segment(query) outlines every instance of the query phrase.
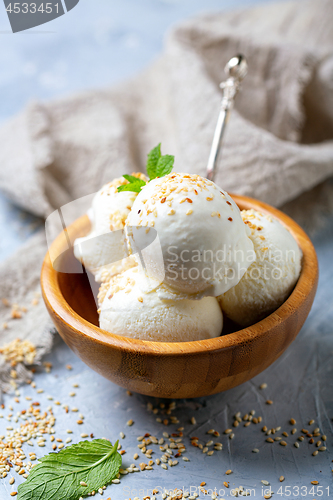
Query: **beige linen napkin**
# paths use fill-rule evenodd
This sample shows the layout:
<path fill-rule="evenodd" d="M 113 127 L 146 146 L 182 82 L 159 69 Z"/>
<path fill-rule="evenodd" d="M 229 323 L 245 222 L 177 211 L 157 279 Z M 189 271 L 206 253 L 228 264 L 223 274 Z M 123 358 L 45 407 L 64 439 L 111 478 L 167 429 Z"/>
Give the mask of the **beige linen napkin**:
<path fill-rule="evenodd" d="M 114 177 L 137 170 L 144 171 L 147 152 L 160 141 L 163 153 L 176 154 L 175 170 L 204 175 L 221 96 L 218 84 L 224 79 L 223 68 L 228 59 L 239 52 L 245 54 L 249 64 L 249 74 L 245 80 L 229 125 L 216 182 L 226 190 L 252 196 L 279 206 L 290 201 L 288 208 L 302 215 L 308 213 L 291 201 L 333 175 L 333 29 L 333 3 L 329 0 L 272 4 L 245 10 L 210 14 L 187 21 L 172 30 L 167 38 L 164 52 L 154 64 L 139 76 L 115 88 L 88 92 L 49 103 L 32 103 L 0 131 L 0 186 L 17 204 L 42 217 L 68 202 L 95 192 Z M 14 269 L 24 269 L 29 278 L 25 287 L 26 294 L 36 286 L 43 253 L 47 248 L 39 235 L 27 250 L 20 252 L 2 268 L 1 275 L 8 283 L 6 291 L 1 284 L 1 293 L 15 297 L 23 283 L 12 278 Z M 37 343 L 43 344 L 45 312 L 36 319 Z M 19 337 L 21 330 L 13 319 L 6 335 Z M 74 203 L 67 218 L 66 224 L 83 212 Z M 30 251 L 35 254 L 28 267 L 25 258 Z M 331 185 L 325 183 L 325 193 L 332 191 Z"/>

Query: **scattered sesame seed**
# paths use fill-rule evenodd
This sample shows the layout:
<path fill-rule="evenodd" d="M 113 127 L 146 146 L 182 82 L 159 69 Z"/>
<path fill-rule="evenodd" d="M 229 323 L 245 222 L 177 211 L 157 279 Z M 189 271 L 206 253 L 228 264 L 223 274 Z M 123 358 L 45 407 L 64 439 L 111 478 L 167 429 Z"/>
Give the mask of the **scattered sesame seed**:
<path fill-rule="evenodd" d="M 262 384 L 258 387 L 262 390 L 267 388 L 267 383 L 262 383 Z"/>
<path fill-rule="evenodd" d="M 192 417 L 190 421 L 191 424 L 194 425 L 197 423 L 195 417 Z"/>
<path fill-rule="evenodd" d="M 271 405 L 273 404 L 273 401 L 272 400 L 268 400 L 267 399 L 266 404 Z"/>
<path fill-rule="evenodd" d="M 132 426 L 134 423 L 135 422 L 131 419 L 127 421 L 127 425 L 130 426 Z"/>
<path fill-rule="evenodd" d="M 254 453 L 259 453 L 259 449 L 256 448 L 251 451 Z"/>
<path fill-rule="evenodd" d="M 229 469 L 229 470 L 226 471 L 225 474 L 228 475 L 232 474 L 233 471 Z"/>
<path fill-rule="evenodd" d="M 282 482 L 286 479 L 285 478 L 284 476 L 280 476 L 279 481 Z"/>

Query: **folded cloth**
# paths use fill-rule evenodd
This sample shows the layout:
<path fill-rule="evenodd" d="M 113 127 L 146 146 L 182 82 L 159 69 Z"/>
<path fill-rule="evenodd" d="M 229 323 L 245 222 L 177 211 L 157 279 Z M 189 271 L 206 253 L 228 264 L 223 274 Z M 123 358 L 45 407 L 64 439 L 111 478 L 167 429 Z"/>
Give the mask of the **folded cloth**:
<path fill-rule="evenodd" d="M 234 54 L 243 53 L 248 59 L 249 71 L 230 121 L 216 179 L 217 183 L 226 190 L 252 196 L 278 206 L 290 201 L 333 175 L 333 101 L 332 97 L 333 53 L 333 3 L 329 0 L 318 0 L 273 4 L 239 11 L 208 14 L 185 22 L 173 29 L 167 38 L 164 53 L 151 67 L 135 78 L 114 88 L 89 92 L 48 103 L 33 103 L 0 130 L 0 186 L 15 203 L 40 216 L 46 217 L 54 210 L 73 200 L 96 192 L 101 185 L 122 174 L 145 169 L 147 152 L 160 141 L 164 153 L 176 154 L 175 170 L 204 175 L 221 97 L 219 82 L 224 79 L 223 66 Z M 67 212 L 67 222 L 81 214 L 82 206 L 73 203 Z M 32 276 L 38 276 L 39 269 L 37 263 L 29 271 Z M 15 266 L 25 266 L 23 262 L 18 253 Z M 16 285 L 13 281 L 11 295 L 15 297 Z M 35 247 L 42 248 L 41 242 Z"/>

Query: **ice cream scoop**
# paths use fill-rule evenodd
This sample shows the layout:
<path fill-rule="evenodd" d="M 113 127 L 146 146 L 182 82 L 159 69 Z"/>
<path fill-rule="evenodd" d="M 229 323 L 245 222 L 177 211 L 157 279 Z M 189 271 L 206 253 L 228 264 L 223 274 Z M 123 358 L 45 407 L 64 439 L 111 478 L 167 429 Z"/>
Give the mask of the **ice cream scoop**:
<path fill-rule="evenodd" d="M 180 342 L 200 340 L 217 337 L 221 334 L 223 323 L 222 313 L 216 298 L 208 297 L 196 301 L 190 300 L 161 300 L 155 291 L 145 293 L 142 289 L 142 272 L 136 267 L 114 277 L 102 303 L 99 318 L 101 328 L 115 334 L 142 340 L 172 342 Z"/>
<path fill-rule="evenodd" d="M 128 183 L 124 178 L 118 178 L 105 185 L 98 191 L 94 197 L 91 208 L 88 214 L 90 218 L 92 226 L 90 233 L 86 236 L 75 240 L 74 249 L 75 257 L 81 261 L 89 271 L 93 272 L 96 282 L 107 281 L 112 275 L 116 274 L 136 265 L 135 259 L 127 254 L 127 249 L 122 231 L 125 225 L 125 221 L 131 209 L 137 195 L 137 193 L 132 191 L 126 191 L 118 192 L 117 187 Z M 148 180 L 142 173 L 133 174 L 133 175 L 144 180 Z M 109 234 L 118 230 L 118 234 Z"/>
<path fill-rule="evenodd" d="M 292 235 L 281 223 L 271 216 L 252 210 L 243 210 L 241 214 L 245 224 L 251 231 L 250 238 L 253 243 L 256 256 L 256 260 L 250 266 L 238 284 L 218 298 L 224 313 L 234 321 L 243 326 L 248 326 L 258 321 L 279 307 L 287 298 L 296 284 L 300 274 L 302 253 L 296 241 Z"/>
<path fill-rule="evenodd" d="M 252 243 L 247 233 L 248 229 L 242 220 L 239 208 L 228 194 L 212 182 L 199 176 L 181 173 L 172 173 L 161 178 L 154 179 L 143 188 L 137 197 L 126 221 L 126 229 L 131 253 L 138 252 L 137 235 L 142 233 L 142 227 L 145 227 L 147 232 L 153 227 L 156 231 L 163 258 L 162 263 L 156 257 L 156 245 L 146 248 L 145 259 L 150 264 L 145 270 L 147 274 L 158 282 L 162 282 L 164 286 L 156 288 L 160 298 L 167 299 L 192 298 L 199 299 L 205 296 L 218 296 L 237 284 L 255 258 Z"/>

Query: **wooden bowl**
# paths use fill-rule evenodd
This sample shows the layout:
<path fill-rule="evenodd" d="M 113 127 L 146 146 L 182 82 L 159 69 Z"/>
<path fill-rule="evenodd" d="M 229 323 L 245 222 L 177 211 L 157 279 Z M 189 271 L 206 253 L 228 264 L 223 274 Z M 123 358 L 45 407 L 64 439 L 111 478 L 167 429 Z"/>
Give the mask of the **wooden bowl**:
<path fill-rule="evenodd" d="M 276 311 L 261 321 L 249 327 L 215 338 L 199 341 L 176 343 L 142 341 L 113 334 L 98 328 L 98 317 L 92 291 L 86 274 L 71 274 L 56 271 L 53 267 L 48 252 L 45 258 L 41 274 L 41 281 L 43 297 L 50 315 L 59 333 L 67 344 L 88 366 L 115 383 L 132 391 L 157 397 L 174 398 L 190 398 L 210 395 L 232 388 L 254 377 L 271 365 L 286 349 L 296 337 L 309 313 L 315 295 L 318 279 L 318 267 L 315 249 L 307 235 L 293 220 L 275 208 L 251 198 L 232 195 L 240 210 L 252 208 L 272 215 L 288 228 L 297 241 L 303 252 L 301 275 L 291 295 Z M 88 234 L 90 227 L 88 216 L 83 216 L 67 228 L 68 234 L 60 233 L 50 248 L 51 255 L 57 254 L 67 269 L 75 269 L 77 262 L 67 241 Z"/>

